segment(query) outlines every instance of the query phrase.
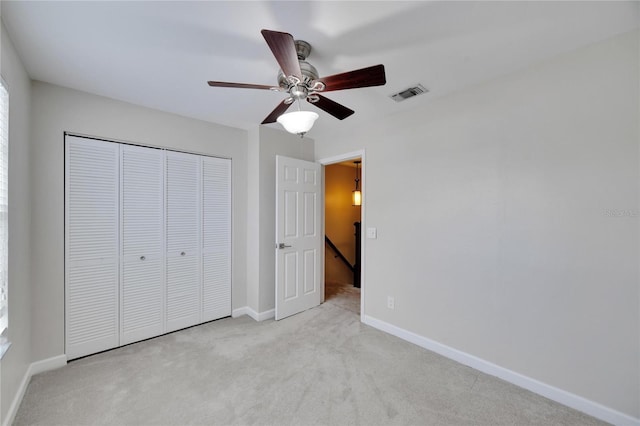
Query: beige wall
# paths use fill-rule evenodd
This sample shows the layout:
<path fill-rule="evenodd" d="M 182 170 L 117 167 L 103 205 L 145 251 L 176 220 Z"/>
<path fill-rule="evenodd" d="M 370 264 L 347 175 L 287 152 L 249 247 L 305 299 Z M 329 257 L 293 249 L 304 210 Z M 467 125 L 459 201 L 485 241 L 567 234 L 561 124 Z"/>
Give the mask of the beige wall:
<path fill-rule="evenodd" d="M 248 195 L 247 206 L 247 307 L 257 313 L 260 312 L 260 268 L 260 170 L 260 131 L 257 127 L 248 131 L 247 176 L 247 191 Z"/>
<path fill-rule="evenodd" d="M 30 225 L 31 215 L 29 145 L 31 102 L 31 82 L 8 36 L 2 22 L 0 30 L 0 73 L 8 87 L 10 100 L 9 123 L 9 229 L 8 287 L 9 316 L 8 337 L 12 345 L 1 361 L 0 392 L 0 423 L 4 424 L 7 419 L 7 413 L 14 402 L 22 381 L 31 361 L 30 355 L 31 343 L 31 293 L 30 277 L 32 264 L 30 260 Z"/>
<path fill-rule="evenodd" d="M 638 33 L 631 33 L 573 52 L 527 70 L 432 102 L 417 111 L 407 112 L 316 143 L 315 158 L 326 158 L 364 148 L 367 160 L 366 225 L 379 228 L 377 240 L 365 240 L 365 317 L 375 318 L 640 419 L 640 282 L 638 270 L 640 223 L 638 148 Z M 233 307 L 253 306 L 258 313 L 274 308 L 274 154 L 310 159 L 315 146 L 285 133 L 265 127 L 249 132 L 189 119 L 43 83 L 31 84 L 2 26 L 0 70 L 10 89 L 10 317 L 9 334 L 14 344 L 1 363 L 1 411 L 3 421 L 29 363 L 64 353 L 63 251 L 63 131 L 68 131 L 233 158 L 233 277 Z M 386 308 L 386 296 L 395 296 L 395 310 Z"/>
<path fill-rule="evenodd" d="M 377 319 L 635 418 L 640 418 L 640 377 L 639 182 L 639 36 L 636 31 L 575 51 L 528 69 L 426 104 L 415 111 L 405 112 L 334 137 L 316 140 L 316 158 L 320 159 L 364 149 L 366 153 L 365 227 L 377 227 L 378 239 L 365 239 L 364 319 Z M 387 296 L 395 296 L 395 310 L 386 308 Z"/>
<path fill-rule="evenodd" d="M 275 154 L 305 159 L 313 159 L 313 141 L 265 127 L 250 132 L 169 114 L 41 82 L 34 82 L 32 98 L 33 110 L 33 123 L 31 161 L 32 199 L 32 282 L 33 288 L 31 316 L 32 326 L 32 344 L 31 361 L 38 361 L 64 354 L 64 246 L 63 242 L 64 204 L 64 163 L 63 136 L 65 131 L 152 146 L 168 147 L 185 151 L 232 158 L 233 163 L 233 287 L 232 298 L 233 310 L 247 306 L 259 313 L 273 309 L 275 301 L 275 256 L 273 247 L 275 219 Z"/>
<path fill-rule="evenodd" d="M 32 360 L 36 361 L 64 354 L 64 153 L 63 144 L 65 131 L 154 146 L 173 148 L 190 152 L 232 158 L 232 264 L 232 304 L 234 309 L 246 305 L 246 287 L 247 135 L 245 131 L 144 108 L 102 97 L 35 81 L 32 90 L 32 140 L 31 163 L 32 203 L 32 254 L 30 263 L 32 268 Z"/>
<path fill-rule="evenodd" d="M 355 263 L 355 249 L 354 222 L 360 221 L 361 206 L 352 206 L 352 192 L 355 187 L 355 181 L 356 168 L 337 164 L 333 164 L 324 167 L 325 191 L 325 233 L 352 265 Z M 325 280 L 347 283 L 353 283 L 353 274 L 347 269 L 347 274 L 345 275 L 346 266 L 339 262 L 334 262 L 329 258 L 325 263 Z"/>

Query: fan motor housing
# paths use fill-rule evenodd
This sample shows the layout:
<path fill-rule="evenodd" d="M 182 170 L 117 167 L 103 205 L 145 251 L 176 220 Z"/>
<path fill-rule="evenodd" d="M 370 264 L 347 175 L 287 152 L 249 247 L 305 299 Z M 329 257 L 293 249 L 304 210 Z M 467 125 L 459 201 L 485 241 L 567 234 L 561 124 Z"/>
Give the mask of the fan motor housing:
<path fill-rule="evenodd" d="M 305 60 L 309 55 L 312 49 L 310 43 L 307 42 L 303 40 L 295 40 L 294 43 L 296 48 L 296 52 L 299 59 L 300 60 Z"/>
<path fill-rule="evenodd" d="M 307 62 L 303 60 L 299 60 L 302 76 L 302 83 L 309 86 L 311 82 L 318 79 L 319 75 L 315 67 Z M 284 74 L 282 70 L 279 70 L 277 80 L 280 87 L 287 89 L 291 85 L 287 78 Z"/>
<path fill-rule="evenodd" d="M 302 77 L 301 83 L 307 87 L 311 87 L 311 82 L 318 79 L 319 75 L 315 67 L 305 60 L 309 55 L 311 51 L 311 46 L 308 42 L 301 40 L 296 40 L 295 43 L 296 51 L 299 61 Z M 291 86 L 291 82 L 287 78 L 288 76 L 284 75 L 283 71 L 279 69 L 277 80 L 280 87 L 287 89 Z"/>

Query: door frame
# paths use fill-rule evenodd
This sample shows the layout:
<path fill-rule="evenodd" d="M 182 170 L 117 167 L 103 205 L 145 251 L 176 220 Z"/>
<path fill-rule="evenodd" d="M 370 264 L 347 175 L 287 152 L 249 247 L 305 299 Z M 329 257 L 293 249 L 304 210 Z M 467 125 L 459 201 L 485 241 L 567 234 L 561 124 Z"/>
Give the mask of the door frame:
<path fill-rule="evenodd" d="M 366 284 L 365 261 L 364 263 L 366 248 L 366 232 L 364 228 L 366 212 L 366 172 L 365 149 L 358 150 L 320 159 L 316 161 L 322 166 L 322 209 L 321 213 L 322 219 L 322 232 L 324 236 L 326 232 L 325 227 L 325 166 L 359 158 L 361 159 L 361 174 L 360 187 L 362 195 L 361 214 L 361 251 L 360 256 L 361 278 L 360 322 L 365 316 L 365 300 Z M 326 262 L 325 244 L 322 244 L 322 258 L 323 264 L 321 282 L 322 287 L 321 300 L 322 304 L 325 300 L 325 283 L 324 266 Z"/>

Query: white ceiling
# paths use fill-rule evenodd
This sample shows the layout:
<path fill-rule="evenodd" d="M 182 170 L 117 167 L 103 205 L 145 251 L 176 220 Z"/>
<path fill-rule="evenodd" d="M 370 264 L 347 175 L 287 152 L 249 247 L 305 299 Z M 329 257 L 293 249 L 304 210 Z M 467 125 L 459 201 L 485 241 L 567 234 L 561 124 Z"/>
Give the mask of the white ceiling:
<path fill-rule="evenodd" d="M 312 44 L 313 50 L 308 60 L 324 76 L 382 63 L 386 67 L 387 82 L 385 86 L 328 93 L 328 97 L 357 111 L 352 117 L 341 122 L 319 110 L 320 118 L 308 136 L 314 138 L 348 130 L 352 126 L 426 104 L 436 98 L 509 73 L 557 55 L 638 27 L 640 2 L 516 2 L 362 1 L 256 2 L 114 1 L 110 2 L 2 1 L 2 18 L 31 78 L 186 116 L 247 129 L 259 124 L 285 96 L 281 93 L 258 90 L 210 88 L 205 81 L 212 80 L 275 85 L 278 66 L 260 33 L 261 29 L 285 31 Z M 431 92 L 397 104 L 387 96 L 416 83 L 422 83 Z"/>

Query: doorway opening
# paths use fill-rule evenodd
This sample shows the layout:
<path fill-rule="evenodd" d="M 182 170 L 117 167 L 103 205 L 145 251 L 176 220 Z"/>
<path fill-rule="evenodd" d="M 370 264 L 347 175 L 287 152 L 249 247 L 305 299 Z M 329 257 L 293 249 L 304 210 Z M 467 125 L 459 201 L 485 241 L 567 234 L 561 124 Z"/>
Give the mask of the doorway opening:
<path fill-rule="evenodd" d="M 363 154 L 335 159 L 331 162 L 324 162 L 324 228 L 325 232 L 324 259 L 324 300 L 339 306 L 360 315 L 362 311 L 362 243 L 361 227 L 362 219 L 362 193 L 363 181 L 362 176 Z"/>

